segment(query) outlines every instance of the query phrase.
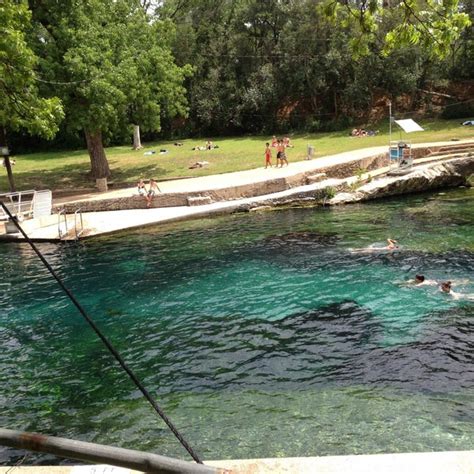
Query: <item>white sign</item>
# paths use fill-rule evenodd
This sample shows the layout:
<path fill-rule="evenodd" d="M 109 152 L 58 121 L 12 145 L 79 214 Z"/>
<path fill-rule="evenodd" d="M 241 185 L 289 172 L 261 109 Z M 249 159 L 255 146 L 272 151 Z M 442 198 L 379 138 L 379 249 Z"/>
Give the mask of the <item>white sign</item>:
<path fill-rule="evenodd" d="M 424 131 L 424 129 L 412 119 L 407 119 L 403 120 L 395 120 L 395 123 L 398 125 L 407 133 L 415 132 L 420 131 Z"/>

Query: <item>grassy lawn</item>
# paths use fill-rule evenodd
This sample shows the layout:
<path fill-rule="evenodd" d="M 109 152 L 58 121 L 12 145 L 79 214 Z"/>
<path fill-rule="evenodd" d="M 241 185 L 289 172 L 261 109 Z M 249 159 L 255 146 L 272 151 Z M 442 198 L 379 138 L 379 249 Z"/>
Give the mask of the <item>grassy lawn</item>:
<path fill-rule="evenodd" d="M 270 136 L 247 136 L 238 138 L 220 138 L 213 141 L 220 148 L 209 151 L 191 151 L 194 146 L 205 144 L 206 138 L 181 140 L 184 146 L 176 147 L 169 141 L 147 143 L 144 149 L 134 152 L 130 146 L 110 147 L 106 151 L 112 173 L 111 181 L 119 185 L 127 183 L 133 185 L 139 178 L 163 180 L 173 178 L 199 176 L 251 169 L 264 166 L 264 152 L 265 142 L 271 140 Z M 87 176 L 90 165 L 89 158 L 86 150 L 29 154 L 13 157 L 17 160 L 13 170 L 17 189 L 69 189 L 90 188 L 94 184 Z M 306 158 L 307 144 L 315 146 L 315 156 L 319 157 L 357 149 L 388 144 L 388 123 L 379 126 L 380 132 L 376 137 L 353 138 L 349 137 L 349 130 L 342 132 L 311 134 L 290 134 L 294 148 L 289 149 L 287 155 L 290 163 Z M 419 122 L 426 131 L 409 134 L 400 134 L 395 125 L 392 140 L 404 139 L 415 143 L 474 138 L 474 127 L 460 126 L 461 120 L 430 120 Z M 9 190 L 5 168 L 0 176 L 0 191 L 5 192 Z M 197 161 L 208 161 L 210 165 L 199 169 L 187 169 Z M 144 152 L 156 149 L 156 154 L 145 157 Z M 160 149 L 169 150 L 166 154 L 159 154 Z M 273 149 L 273 162 L 276 154 Z"/>

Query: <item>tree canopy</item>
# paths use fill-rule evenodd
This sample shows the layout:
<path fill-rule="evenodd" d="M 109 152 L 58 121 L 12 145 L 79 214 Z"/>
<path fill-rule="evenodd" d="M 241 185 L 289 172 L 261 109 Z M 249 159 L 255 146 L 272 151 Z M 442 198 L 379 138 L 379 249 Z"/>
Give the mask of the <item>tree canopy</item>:
<path fill-rule="evenodd" d="M 169 38 L 172 26 L 168 29 L 158 21 L 152 22 L 139 2 L 135 0 L 91 0 L 84 2 L 45 0 L 34 0 L 30 2 L 35 28 L 34 44 L 37 53 L 41 58 L 40 65 L 44 75 L 51 83 L 50 89 L 56 84 L 62 84 L 58 92 L 65 106 L 67 126 L 72 130 L 84 130 L 91 159 L 92 177 L 103 178 L 109 176 L 110 172 L 103 148 L 103 137 L 121 133 L 133 123 L 141 124 L 147 130 L 160 131 L 162 117 L 186 113 L 186 92 L 182 84 L 191 68 L 176 66 L 169 47 Z"/>
<path fill-rule="evenodd" d="M 377 0 L 325 0 L 323 9 L 327 16 L 338 22 L 343 27 L 352 26 L 354 34 L 351 40 L 351 47 L 356 56 L 369 54 L 369 46 L 377 41 L 383 44 L 382 52 L 386 55 L 392 52 L 397 48 L 413 45 L 420 45 L 432 56 L 443 58 L 449 55 L 451 45 L 460 38 L 461 34 L 471 23 L 469 15 L 461 10 L 459 0 L 385 0 L 381 2 Z"/>
<path fill-rule="evenodd" d="M 30 27 L 31 14 L 26 3 L 21 1 L 5 0 L 0 5 L 0 128 L 12 131 L 23 129 L 46 138 L 52 138 L 58 130 L 58 125 L 63 115 L 61 104 L 58 98 L 54 97 L 49 98 L 41 97 L 38 92 L 37 57 L 28 45 L 26 37 Z"/>
<path fill-rule="evenodd" d="M 474 71 L 473 0 L 113 0 L 30 0 L 28 10 L 26 2 L 7 0 L 0 11 L 4 34 L 0 39 L 1 69 L 0 86 L 8 93 L 2 97 L 2 122 L 14 129 L 23 127 L 50 137 L 56 129 L 61 110 L 57 96 L 62 102 L 66 116 L 59 133 L 62 138 L 68 133 L 84 134 L 89 148 L 93 177 L 104 177 L 110 174 L 102 142 L 130 140 L 132 124 L 151 134 L 164 133 L 169 135 L 248 133 L 299 130 L 313 131 L 339 129 L 373 115 L 389 100 L 403 99 L 406 109 L 430 111 L 431 104 L 423 90 L 444 90 L 450 82 L 458 83 L 457 90 L 470 90 L 458 81 L 473 81 Z M 468 114 L 472 109 L 468 99 L 461 113 Z"/>

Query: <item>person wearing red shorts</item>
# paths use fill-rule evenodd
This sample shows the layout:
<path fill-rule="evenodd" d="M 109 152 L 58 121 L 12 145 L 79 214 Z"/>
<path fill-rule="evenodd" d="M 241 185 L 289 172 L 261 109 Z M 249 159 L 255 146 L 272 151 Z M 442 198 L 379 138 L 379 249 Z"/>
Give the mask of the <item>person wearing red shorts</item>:
<path fill-rule="evenodd" d="M 272 167 L 271 160 L 272 154 L 271 149 L 269 143 L 266 143 L 265 154 L 265 170 L 268 166 Z"/>

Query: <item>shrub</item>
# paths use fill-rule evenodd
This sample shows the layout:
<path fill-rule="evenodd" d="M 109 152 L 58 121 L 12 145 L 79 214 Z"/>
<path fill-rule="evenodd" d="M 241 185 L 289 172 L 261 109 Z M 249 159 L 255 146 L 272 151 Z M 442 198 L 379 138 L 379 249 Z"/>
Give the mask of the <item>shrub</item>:
<path fill-rule="evenodd" d="M 336 189 L 333 187 L 329 186 L 323 190 L 323 199 L 326 200 L 334 198 L 336 194 Z"/>

